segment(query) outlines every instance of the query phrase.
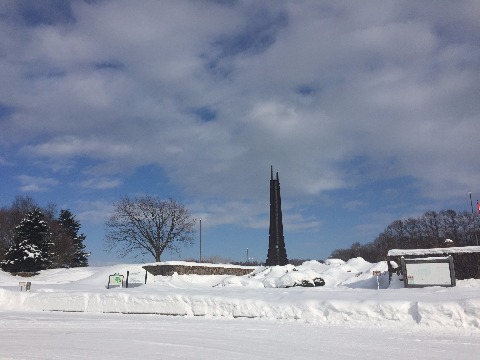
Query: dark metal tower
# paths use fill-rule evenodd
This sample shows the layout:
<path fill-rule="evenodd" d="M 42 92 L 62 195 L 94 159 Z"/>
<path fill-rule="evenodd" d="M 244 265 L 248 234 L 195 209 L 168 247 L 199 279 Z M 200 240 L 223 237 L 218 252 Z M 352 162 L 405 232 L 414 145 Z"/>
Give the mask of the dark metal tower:
<path fill-rule="evenodd" d="M 278 173 L 277 171 L 275 180 L 273 176 L 273 167 L 271 167 L 270 194 L 270 216 L 269 239 L 269 245 L 266 263 L 267 266 L 284 265 L 288 264 L 288 263 L 283 232 L 283 227 L 281 206 L 280 187 Z"/>

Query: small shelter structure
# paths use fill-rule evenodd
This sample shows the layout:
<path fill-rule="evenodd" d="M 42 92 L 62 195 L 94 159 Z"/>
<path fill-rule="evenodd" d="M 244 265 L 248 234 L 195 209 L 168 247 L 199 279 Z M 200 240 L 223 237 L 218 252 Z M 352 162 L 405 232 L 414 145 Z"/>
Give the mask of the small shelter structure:
<path fill-rule="evenodd" d="M 390 280 L 392 279 L 392 275 L 396 274 L 404 277 L 405 265 L 400 265 L 407 263 L 420 262 L 424 263 L 431 262 L 435 262 L 435 259 L 442 258 L 451 258 L 453 263 L 452 271 L 454 275 L 453 284 L 455 279 L 462 280 L 472 278 L 480 279 L 480 246 L 466 246 L 464 247 L 451 247 L 441 248 L 419 249 L 392 249 L 388 251 L 387 262 Z"/>

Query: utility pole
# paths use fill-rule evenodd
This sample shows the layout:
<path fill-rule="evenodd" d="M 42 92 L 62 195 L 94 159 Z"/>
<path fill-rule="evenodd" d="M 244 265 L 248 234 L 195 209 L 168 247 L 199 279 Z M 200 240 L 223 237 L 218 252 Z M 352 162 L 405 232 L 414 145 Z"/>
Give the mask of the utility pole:
<path fill-rule="evenodd" d="M 200 260 L 198 261 L 202 262 L 202 221 L 200 218 L 199 222 L 200 232 Z"/>
<path fill-rule="evenodd" d="M 472 193 L 470 191 L 469 194 L 471 205 L 472 218 L 474 229 L 475 238 L 476 242 L 476 246 L 478 246 L 478 239 L 476 229 L 475 219 L 473 207 L 472 197 Z"/>

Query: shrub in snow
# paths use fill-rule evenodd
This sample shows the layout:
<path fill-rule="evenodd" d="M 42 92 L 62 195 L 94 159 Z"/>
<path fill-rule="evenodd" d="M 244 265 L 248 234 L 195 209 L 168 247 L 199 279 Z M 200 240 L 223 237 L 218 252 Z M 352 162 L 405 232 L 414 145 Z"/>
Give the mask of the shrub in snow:
<path fill-rule="evenodd" d="M 293 286 L 312 287 L 323 286 L 325 285 L 325 281 L 321 277 L 317 277 L 312 279 L 308 279 L 302 280 L 303 281 L 299 284 L 294 284 Z"/>
<path fill-rule="evenodd" d="M 282 276 L 280 278 L 274 279 L 274 287 L 280 288 L 282 287 L 286 288 L 299 286 L 306 287 L 325 286 L 325 281 L 320 277 L 318 273 L 310 269 L 306 269 L 302 271 L 295 270 L 288 272 L 288 271 Z M 267 288 L 267 284 L 264 280 L 264 283 Z"/>

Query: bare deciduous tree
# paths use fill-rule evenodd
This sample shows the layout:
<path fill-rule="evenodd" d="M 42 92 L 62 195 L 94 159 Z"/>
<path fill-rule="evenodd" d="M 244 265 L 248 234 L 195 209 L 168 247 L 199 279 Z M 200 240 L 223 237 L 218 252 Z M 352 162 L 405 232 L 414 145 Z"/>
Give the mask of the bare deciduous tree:
<path fill-rule="evenodd" d="M 332 252 L 331 257 L 347 260 L 356 256 L 360 256 L 370 262 L 376 262 L 384 260 L 389 250 L 394 248 L 401 249 L 412 249 L 438 247 L 444 247 L 446 239 L 452 240 L 455 246 L 463 246 L 476 245 L 476 239 L 480 237 L 480 217 L 476 216 L 472 217 L 471 213 L 467 211 L 458 212 L 451 210 L 442 210 L 439 212 L 429 211 L 416 218 L 410 218 L 403 220 L 395 220 L 381 233 L 377 237 L 373 242 L 365 244 L 354 243 L 350 248 L 344 249 L 337 249 Z"/>
<path fill-rule="evenodd" d="M 164 201 L 154 197 L 146 196 L 132 199 L 126 197 L 114 204 L 114 213 L 106 223 L 107 232 L 105 240 L 107 246 L 110 250 L 115 248 L 120 256 L 132 255 L 137 256 L 140 252 L 142 256 L 150 254 L 154 257 L 155 261 L 159 263 L 162 253 L 166 250 L 179 253 L 180 248 L 193 244 L 195 220 L 191 218 L 186 208 L 172 199 Z"/>

